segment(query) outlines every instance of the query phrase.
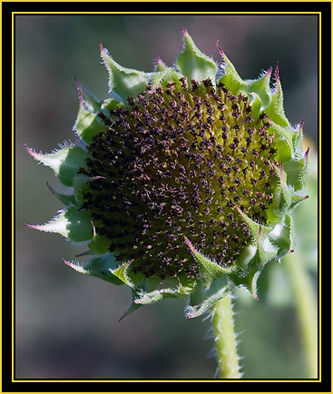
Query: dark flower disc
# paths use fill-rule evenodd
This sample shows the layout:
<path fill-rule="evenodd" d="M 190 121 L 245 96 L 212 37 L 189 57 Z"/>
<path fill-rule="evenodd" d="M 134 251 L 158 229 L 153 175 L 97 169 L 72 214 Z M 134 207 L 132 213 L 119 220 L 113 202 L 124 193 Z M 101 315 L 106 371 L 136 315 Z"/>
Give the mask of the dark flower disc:
<path fill-rule="evenodd" d="M 96 135 L 88 149 L 87 168 L 80 170 L 92 178 L 85 188 L 83 208 L 89 212 L 97 233 L 106 237 L 110 242 L 109 250 L 114 253 L 119 261 L 135 260 L 131 267 L 136 272 L 141 271 L 146 277 L 157 276 L 161 279 L 184 272 L 190 279 L 199 276 L 197 264 L 184 243 L 184 235 L 204 255 L 221 265 L 234 264 L 242 248 L 247 245 L 250 233 L 238 209 L 257 222 L 263 224 L 267 222 L 266 209 L 273 199 L 272 191 L 278 179 L 276 169 L 274 135 L 270 131 L 264 113 L 254 120 L 248 97 L 232 95 L 221 83 L 214 88 L 210 80 L 188 83 L 185 77 L 178 82 L 170 82 L 153 88 L 149 87 L 135 98 L 129 98 L 127 107 L 114 110 L 103 120 L 110 125 L 108 132 Z"/>

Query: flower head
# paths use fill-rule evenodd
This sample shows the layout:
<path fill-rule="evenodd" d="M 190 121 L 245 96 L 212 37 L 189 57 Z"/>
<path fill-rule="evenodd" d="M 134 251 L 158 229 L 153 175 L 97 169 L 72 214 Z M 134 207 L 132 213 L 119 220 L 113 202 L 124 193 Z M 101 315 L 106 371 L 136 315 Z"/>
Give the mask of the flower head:
<path fill-rule="evenodd" d="M 218 45 L 222 63 L 218 65 L 197 48 L 185 28 L 183 34 L 183 49 L 176 59 L 176 67 L 167 67 L 157 55 L 155 72 L 147 73 L 119 66 L 101 45 L 101 56 L 109 74 L 110 97 L 103 101 L 94 97 L 77 81 L 80 105 L 75 127 L 78 141 L 50 154 L 39 154 L 26 146 L 27 151 L 36 159 L 52 168 L 62 183 L 70 188 L 70 194 L 63 195 L 49 188 L 66 206 L 50 223 L 30 227 L 49 232 L 56 232 L 75 242 L 87 242 L 89 262 L 85 265 L 75 261 L 66 263 L 77 271 L 96 276 L 116 284 L 126 284 L 133 289 L 133 303 L 129 311 L 164 298 L 191 295 L 185 312 L 187 317 L 199 316 L 228 293 L 231 286 L 245 286 L 257 299 L 256 290 L 257 279 L 266 263 L 278 260 L 294 248 L 293 210 L 298 203 L 307 198 L 303 192 L 308 152 L 302 152 L 302 123 L 295 128 L 291 127 L 283 111 L 283 97 L 278 68 L 275 72 L 275 85 L 270 88 L 271 68 L 255 80 L 242 80 L 230 61 Z"/>

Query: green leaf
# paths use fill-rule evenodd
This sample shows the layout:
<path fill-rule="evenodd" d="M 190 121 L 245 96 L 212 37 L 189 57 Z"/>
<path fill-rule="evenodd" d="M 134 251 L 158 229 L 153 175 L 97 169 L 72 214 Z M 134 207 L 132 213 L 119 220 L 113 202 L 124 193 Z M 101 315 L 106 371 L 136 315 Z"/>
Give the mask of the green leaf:
<path fill-rule="evenodd" d="M 254 92 L 250 92 L 252 93 L 249 93 L 250 101 L 249 103 L 251 107 L 252 117 L 253 115 L 254 119 L 258 119 L 260 112 L 262 108 L 262 103 L 260 98 L 258 94 Z"/>
<path fill-rule="evenodd" d="M 166 298 L 178 298 L 182 297 L 191 293 L 196 283 L 196 280 L 185 278 L 187 277 L 181 274 L 181 278 L 168 278 L 162 281 L 157 277 L 151 277 L 145 280 L 140 284 L 140 288 L 138 288 L 134 298 L 134 303 L 139 304 L 149 304 L 154 303 Z"/>
<path fill-rule="evenodd" d="M 85 106 L 85 108 L 91 112 L 95 112 L 96 113 L 100 110 L 102 102 L 102 101 L 97 98 L 87 89 L 75 78 L 74 78 L 76 83 L 79 95 L 79 99 L 81 103 Z"/>
<path fill-rule="evenodd" d="M 223 268 L 216 263 L 210 260 L 197 251 L 189 240 L 185 236 L 185 241 L 191 252 L 199 264 L 200 279 L 207 290 L 211 285 L 214 280 L 222 276 L 227 274 L 229 271 Z"/>
<path fill-rule="evenodd" d="M 146 292 L 138 292 L 139 298 L 134 299 L 134 303 L 137 304 L 148 305 L 159 301 L 166 298 L 178 298 L 179 295 L 176 289 L 163 289 L 159 290 L 155 290 L 148 293 Z"/>
<path fill-rule="evenodd" d="M 257 250 L 255 255 L 248 265 L 248 272 L 246 276 L 245 285 L 249 289 L 253 296 L 256 300 L 258 299 L 257 294 L 257 281 L 259 277 L 262 270 L 267 263 L 276 257 L 278 251 L 278 247 L 272 244 L 268 237 L 262 234 L 260 230 L 259 231 L 257 241 Z"/>
<path fill-rule="evenodd" d="M 92 178 L 88 176 L 83 174 L 78 173 L 74 176 L 73 181 L 73 187 L 74 191 L 75 199 L 77 202 L 82 202 L 84 201 L 83 194 L 83 188 L 85 184 L 89 182 Z"/>
<path fill-rule="evenodd" d="M 165 70 L 167 67 L 167 65 L 163 62 L 159 56 L 160 55 L 156 55 L 155 61 L 155 65 L 154 69 L 157 73 L 158 72 Z"/>
<path fill-rule="evenodd" d="M 115 257 L 109 252 L 98 257 L 93 259 L 85 267 L 80 263 L 76 261 L 68 261 L 64 260 L 65 264 L 69 266 L 76 271 L 80 273 L 89 275 L 94 276 L 117 285 L 122 285 L 123 283 L 119 278 L 112 274 L 112 270 L 114 269 L 117 264 Z"/>
<path fill-rule="evenodd" d="M 272 229 L 271 227 L 263 226 L 249 218 L 237 205 L 235 205 L 238 212 L 246 223 L 253 239 L 256 240 L 258 235 L 260 229 L 262 235 L 267 235 Z"/>
<path fill-rule="evenodd" d="M 91 241 L 88 245 L 91 250 L 96 252 L 100 254 L 102 254 L 106 253 L 109 249 L 110 245 L 110 241 L 107 237 L 99 235 L 94 233 Z"/>
<path fill-rule="evenodd" d="M 223 83 L 227 89 L 235 95 L 237 95 L 241 92 L 247 92 L 247 82 L 242 79 L 237 72 L 234 66 L 225 54 L 222 49 L 218 46 L 219 52 L 222 58 L 223 64 L 222 63 L 224 73 L 218 81 L 219 83 Z"/>
<path fill-rule="evenodd" d="M 148 77 L 144 72 L 136 70 L 123 67 L 114 61 L 105 48 L 100 44 L 101 55 L 103 62 L 108 70 L 109 76 L 109 88 L 111 92 L 115 92 L 122 100 L 125 105 L 128 97 L 133 97 L 142 92 L 147 88 L 148 84 Z"/>
<path fill-rule="evenodd" d="M 302 159 L 300 160 L 296 160 L 292 159 L 287 162 L 283 165 L 284 170 L 287 174 L 288 185 L 292 186 L 293 187 L 295 191 L 302 191 L 303 188 L 306 180 L 307 166 L 306 160 Z"/>
<path fill-rule="evenodd" d="M 66 205 L 75 205 L 76 202 L 75 197 L 73 194 L 63 194 L 58 192 L 49 185 L 47 181 L 47 186 L 53 195 L 55 195 L 60 201 Z"/>
<path fill-rule="evenodd" d="M 161 282 L 159 278 L 150 278 L 142 284 L 145 289 L 141 288 L 137 291 L 137 296 L 134 300 L 134 304 L 139 304 L 146 305 L 154 303 L 167 298 L 178 298 L 183 296 L 184 294 L 179 291 L 179 287 L 175 280 L 168 280 L 164 282 L 166 283 Z M 174 286 L 171 285 L 174 281 Z"/>
<path fill-rule="evenodd" d="M 214 304 L 227 295 L 229 291 L 228 280 L 226 275 L 225 275 L 216 279 L 208 290 L 205 288 L 204 284 L 199 281 L 195 287 L 193 292 L 190 297 L 189 305 L 186 306 L 185 311 L 185 318 L 195 318 L 200 316 L 209 310 Z"/>
<path fill-rule="evenodd" d="M 272 243 L 266 235 L 261 234 L 261 228 L 259 228 L 256 243 L 256 252 L 252 259 L 247 263 L 247 266 L 243 265 L 238 267 L 239 272 L 235 281 L 236 284 L 245 286 L 251 293 L 254 299 L 258 300 L 257 291 L 257 282 L 260 275 L 265 265 L 273 259 L 274 259 L 278 251 L 278 247 L 272 244 Z M 236 264 L 239 264 L 238 260 Z"/>
<path fill-rule="evenodd" d="M 197 47 L 185 28 L 183 30 L 183 49 L 181 53 L 177 56 L 176 62 L 182 74 L 188 78 L 189 80 L 194 79 L 199 82 L 206 79 L 211 79 L 214 83 L 217 67 L 215 61 L 201 52 Z"/>
<path fill-rule="evenodd" d="M 82 140 L 86 142 L 88 145 L 91 144 L 93 137 L 99 133 L 108 130 L 109 126 L 105 124 L 101 117 L 97 114 L 88 110 L 81 102 L 77 118 L 74 127 L 74 129 Z"/>
<path fill-rule="evenodd" d="M 278 204 L 278 209 L 280 218 L 281 217 L 283 217 L 292 204 L 292 197 L 294 193 L 294 190 L 292 186 L 288 185 L 287 180 L 287 174 L 284 170 L 284 169 L 281 162 L 281 164 L 278 173 L 279 174 L 279 178 L 280 186 L 278 192 L 276 192 L 276 197 L 274 200 L 273 204 L 276 204 L 275 200 L 277 200 Z"/>
<path fill-rule="evenodd" d="M 127 262 L 122 264 L 122 265 L 115 269 L 113 269 L 112 268 L 111 273 L 115 276 L 125 284 L 132 288 L 136 287 L 128 275 L 128 272 L 130 265 L 134 260 L 131 260 Z"/>
<path fill-rule="evenodd" d="M 302 121 L 299 125 L 297 131 L 296 128 L 293 134 L 293 156 L 297 159 L 302 160 L 300 159 L 304 159 L 306 160 L 308 156 L 309 151 L 307 153 L 303 151 L 303 128 L 304 122 Z"/>
<path fill-rule="evenodd" d="M 179 80 L 182 76 L 178 73 L 172 68 L 169 67 L 159 72 L 154 72 L 150 74 L 150 76 L 152 83 L 152 87 L 156 87 L 159 84 L 167 83 L 167 82 L 171 81 L 179 83 Z"/>
<path fill-rule="evenodd" d="M 290 127 L 289 122 L 284 112 L 283 101 L 283 93 L 281 84 L 279 76 L 279 71 L 277 66 L 275 72 L 275 77 L 276 83 L 274 91 L 272 95 L 271 94 L 271 99 L 269 105 L 265 108 L 265 112 L 268 118 L 280 126 L 288 128 Z"/>
<path fill-rule="evenodd" d="M 271 93 L 270 86 L 270 78 L 272 70 L 272 68 L 269 69 L 269 70 L 256 80 L 250 80 L 246 81 L 247 83 L 247 92 L 250 93 L 254 92 L 255 93 L 260 97 L 261 105 L 262 109 L 266 107 L 267 107 L 270 102 L 270 97 Z"/>
<path fill-rule="evenodd" d="M 86 211 L 79 210 L 75 207 L 69 207 L 65 213 L 65 217 L 68 223 L 66 227 L 67 232 L 67 238 L 75 242 L 81 242 L 89 240 L 92 238 L 92 227 L 91 220 L 89 216 Z"/>
<path fill-rule="evenodd" d="M 253 240 L 243 249 L 238 257 L 233 271 L 228 275 L 235 286 L 243 286 L 248 289 L 256 300 L 258 299 L 257 294 L 257 281 L 264 266 L 276 256 L 278 252 L 278 247 L 272 243 L 269 237 L 269 232 L 270 228 L 262 226 L 254 222 L 251 224 L 247 222 L 249 226 Z M 256 228 L 259 230 L 255 233 Z"/>
<path fill-rule="evenodd" d="M 295 246 L 295 230 L 294 219 L 292 215 L 286 215 L 283 222 L 275 226 L 274 230 L 269 234 L 269 238 L 279 247 L 279 250 L 277 258 L 281 258 L 287 253 L 294 250 Z"/>
<path fill-rule="evenodd" d="M 92 239 L 93 234 L 91 221 L 86 212 L 78 209 L 73 206 L 65 210 L 61 211 L 59 215 L 49 222 L 45 224 L 41 225 L 26 225 L 29 227 L 40 231 L 52 233 L 57 233 L 75 242 L 83 242 Z"/>
<path fill-rule="evenodd" d="M 292 157 L 293 151 L 293 145 L 294 131 L 287 127 L 283 127 L 274 122 L 270 119 L 266 118 L 267 121 L 271 127 L 271 131 L 272 130 L 276 136 L 275 140 L 275 147 L 277 151 L 276 158 L 277 162 L 287 162 Z"/>
<path fill-rule="evenodd" d="M 101 110 L 104 114 L 104 115 L 108 116 L 109 114 L 108 112 L 117 108 L 123 105 L 123 103 L 121 99 L 117 99 L 114 97 L 109 97 L 103 101 L 101 106 Z"/>
<path fill-rule="evenodd" d="M 80 83 L 75 79 L 77 86 L 79 97 L 80 104 L 78 113 L 77 118 L 75 122 L 74 129 L 77 133 L 81 139 L 89 145 L 92 141 L 92 138 L 97 134 L 102 131 L 106 131 L 108 129 L 108 125 L 105 124 L 101 116 L 108 116 L 109 109 L 106 102 L 98 99 L 94 96 Z M 110 99 L 113 104 L 114 100 Z"/>
<path fill-rule="evenodd" d="M 32 149 L 24 145 L 26 150 L 33 158 L 47 166 L 53 169 L 53 170 L 61 182 L 66 186 L 73 186 L 73 180 L 78 171 L 80 167 L 85 167 L 85 160 L 87 156 L 87 152 L 79 146 L 75 145 L 70 145 L 66 146 L 61 149 L 48 154 L 37 153 Z"/>

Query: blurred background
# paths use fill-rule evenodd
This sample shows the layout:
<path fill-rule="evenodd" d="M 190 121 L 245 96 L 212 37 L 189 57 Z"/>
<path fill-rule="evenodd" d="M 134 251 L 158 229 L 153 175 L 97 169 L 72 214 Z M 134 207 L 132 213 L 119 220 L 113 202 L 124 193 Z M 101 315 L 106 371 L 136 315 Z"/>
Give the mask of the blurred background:
<path fill-rule="evenodd" d="M 131 302 L 129 289 L 112 285 L 99 279 L 77 274 L 62 262 L 62 257 L 71 260 L 84 248 L 76 248 L 59 236 L 38 232 L 25 227 L 21 223 L 40 224 L 51 219 L 63 205 L 46 188 L 47 181 L 56 189 L 59 185 L 51 170 L 36 163 L 24 150 L 24 143 L 38 151 L 49 152 L 65 141 L 76 139 L 72 130 L 79 104 L 74 76 L 98 97 L 104 99 L 108 94 L 107 73 L 100 61 L 99 42 L 108 49 L 116 61 L 126 67 L 151 71 L 156 53 L 170 66 L 182 48 L 181 32 L 184 25 L 200 49 L 218 61 L 217 40 L 243 79 L 255 79 L 260 72 L 278 64 L 284 93 L 286 115 L 293 126 L 304 120 L 304 133 L 310 139 L 312 167 L 310 175 L 310 198 L 297 210 L 302 229 L 294 256 L 303 261 L 310 278 L 314 298 L 316 293 L 317 244 L 316 151 L 318 131 L 318 20 L 316 15 L 217 15 L 210 16 L 182 15 L 156 15 L 148 16 L 124 15 L 15 15 L 16 190 L 16 289 L 15 377 L 38 379 L 177 379 L 214 378 L 216 363 L 211 351 L 214 343 L 209 334 L 209 319 L 186 320 L 183 315 L 184 300 L 169 300 L 142 308 L 120 322 L 118 321 Z M 266 268 L 259 282 L 259 303 L 241 291 L 235 300 L 235 326 L 240 335 L 239 353 L 245 378 L 265 379 L 306 377 L 304 356 L 292 290 L 283 262 L 279 265 Z"/>

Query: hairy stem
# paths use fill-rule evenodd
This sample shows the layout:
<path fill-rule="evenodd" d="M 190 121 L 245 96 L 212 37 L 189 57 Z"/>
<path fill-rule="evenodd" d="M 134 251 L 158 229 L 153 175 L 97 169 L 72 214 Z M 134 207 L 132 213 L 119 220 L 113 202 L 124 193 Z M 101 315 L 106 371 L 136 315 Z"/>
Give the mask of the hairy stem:
<path fill-rule="evenodd" d="M 317 378 L 318 373 L 317 369 L 318 365 L 317 330 L 317 315 L 315 297 L 310 280 L 307 272 L 303 266 L 298 254 L 296 252 L 292 254 L 290 253 L 283 259 L 288 269 L 290 277 L 294 290 L 296 306 L 300 331 L 304 352 L 307 371 L 308 378 Z"/>
<path fill-rule="evenodd" d="M 218 368 L 221 378 L 227 379 L 228 378 L 240 378 L 241 376 L 238 361 L 236 336 L 234 330 L 234 326 L 232 305 L 231 296 L 228 295 L 218 302 L 211 308 L 212 322 L 212 326 L 215 337 L 215 342 L 218 364 Z"/>

